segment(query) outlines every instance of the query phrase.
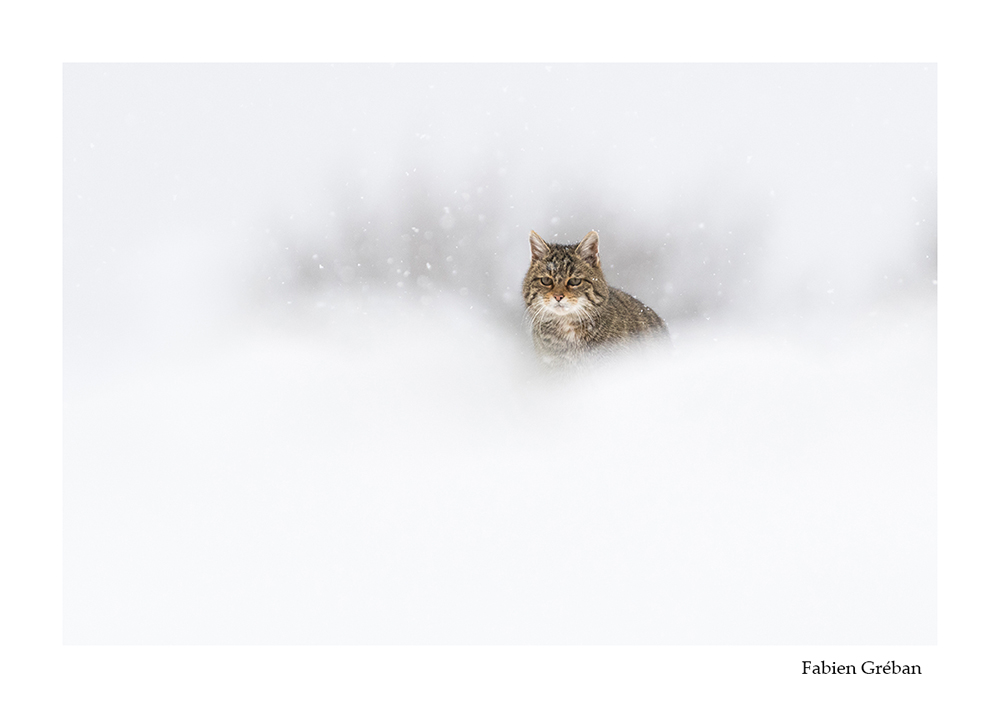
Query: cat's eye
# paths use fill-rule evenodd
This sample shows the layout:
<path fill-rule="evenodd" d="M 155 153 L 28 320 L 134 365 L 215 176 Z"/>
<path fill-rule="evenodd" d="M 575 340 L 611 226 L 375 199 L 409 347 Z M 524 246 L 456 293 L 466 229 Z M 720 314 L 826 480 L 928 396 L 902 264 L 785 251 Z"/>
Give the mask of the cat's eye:
<path fill-rule="evenodd" d="M 583 281 L 579 278 L 572 278 L 567 281 L 567 282 L 569 286 L 579 286 L 581 283 Z"/>
<path fill-rule="evenodd" d="M 553 285 L 553 283 L 552 279 L 547 277 L 544 277 L 540 279 L 542 284 L 547 287 L 549 287 Z"/>

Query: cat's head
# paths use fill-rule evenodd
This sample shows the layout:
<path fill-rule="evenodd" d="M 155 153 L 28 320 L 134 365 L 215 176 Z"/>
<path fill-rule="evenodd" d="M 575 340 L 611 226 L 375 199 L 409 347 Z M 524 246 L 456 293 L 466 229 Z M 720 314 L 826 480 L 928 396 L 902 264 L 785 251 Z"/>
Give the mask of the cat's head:
<path fill-rule="evenodd" d="M 548 319 L 559 319 L 565 317 L 579 320 L 588 317 L 588 311 L 604 302 L 608 296 L 608 287 L 602 272 L 598 250 L 598 233 L 592 230 L 577 245 L 548 244 L 533 230 L 530 237 L 531 262 L 523 284 L 522 292 L 526 305 L 533 314 Z"/>

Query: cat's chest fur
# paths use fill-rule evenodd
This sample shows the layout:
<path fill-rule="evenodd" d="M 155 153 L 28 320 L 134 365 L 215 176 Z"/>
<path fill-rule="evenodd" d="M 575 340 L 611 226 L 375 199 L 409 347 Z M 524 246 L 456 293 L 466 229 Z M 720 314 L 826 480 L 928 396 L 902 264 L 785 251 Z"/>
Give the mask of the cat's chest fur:
<path fill-rule="evenodd" d="M 583 341 L 585 332 L 582 323 L 563 320 L 557 323 L 555 330 L 558 337 L 571 344 Z"/>

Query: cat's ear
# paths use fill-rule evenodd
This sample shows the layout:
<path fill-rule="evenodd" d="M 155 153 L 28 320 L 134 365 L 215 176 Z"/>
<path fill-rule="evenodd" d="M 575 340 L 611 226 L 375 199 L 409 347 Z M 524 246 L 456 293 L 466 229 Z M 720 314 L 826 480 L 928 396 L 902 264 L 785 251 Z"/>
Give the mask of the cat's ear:
<path fill-rule="evenodd" d="M 541 237 L 537 233 L 532 230 L 529 237 L 531 254 L 532 260 L 540 260 L 546 256 L 549 251 L 549 247 Z"/>
<path fill-rule="evenodd" d="M 575 248 L 580 257 L 595 267 L 600 267 L 600 262 L 598 250 L 598 233 L 595 231 L 590 231 Z"/>

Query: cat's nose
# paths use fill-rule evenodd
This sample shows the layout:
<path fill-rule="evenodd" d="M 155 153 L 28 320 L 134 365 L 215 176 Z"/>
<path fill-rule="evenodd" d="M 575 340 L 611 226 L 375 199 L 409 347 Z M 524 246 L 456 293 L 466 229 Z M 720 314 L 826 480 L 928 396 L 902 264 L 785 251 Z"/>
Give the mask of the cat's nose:
<path fill-rule="evenodd" d="M 552 296 L 554 297 L 554 299 L 558 302 L 564 299 L 565 295 L 561 294 L 556 294 Z"/>

